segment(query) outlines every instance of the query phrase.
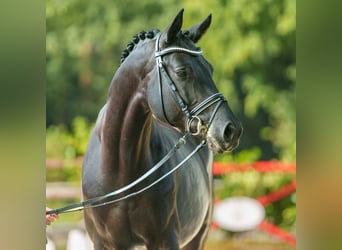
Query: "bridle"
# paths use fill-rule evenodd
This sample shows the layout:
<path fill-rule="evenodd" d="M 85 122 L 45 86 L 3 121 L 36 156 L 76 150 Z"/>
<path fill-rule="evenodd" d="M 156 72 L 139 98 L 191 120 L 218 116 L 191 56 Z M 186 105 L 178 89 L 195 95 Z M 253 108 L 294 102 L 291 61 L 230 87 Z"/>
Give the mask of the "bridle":
<path fill-rule="evenodd" d="M 216 113 L 222 103 L 227 102 L 221 93 L 216 93 L 205 99 L 191 110 L 188 107 L 181 96 L 176 86 L 166 71 L 163 61 L 162 56 L 172 53 L 185 53 L 190 55 L 197 56 L 202 54 L 202 50 L 194 50 L 178 47 L 171 47 L 161 50 L 160 50 L 159 45 L 160 33 L 159 33 L 156 40 L 155 51 L 156 65 L 157 65 L 160 95 L 164 117 L 167 122 L 171 125 L 166 116 L 163 100 L 162 85 L 162 79 L 161 74 L 166 79 L 169 87 L 178 104 L 186 117 L 185 133 L 167 154 L 155 165 L 143 175 L 131 183 L 119 189 L 109 193 L 58 209 L 47 211 L 46 214 L 58 214 L 84 210 L 85 209 L 103 206 L 127 199 L 137 195 L 149 189 L 164 179 L 182 166 L 206 144 L 206 140 L 204 138 L 191 153 L 176 166 L 168 172 L 150 184 L 135 192 L 132 192 L 122 197 L 108 201 L 103 201 L 125 192 L 144 180 L 152 174 L 174 155 L 178 149 L 185 144 L 190 135 L 198 135 L 202 132 L 206 134 Z M 199 118 L 199 114 L 216 103 L 210 118 L 206 124 Z M 197 122 L 196 131 L 191 131 L 190 125 L 191 126 L 192 122 Z M 102 203 L 97 203 L 102 201 Z"/>
<path fill-rule="evenodd" d="M 202 54 L 202 50 L 192 50 L 180 47 L 170 47 L 160 50 L 159 41 L 162 33 L 159 33 L 156 39 L 155 48 L 155 54 L 159 86 L 159 96 L 160 96 L 164 119 L 172 126 L 174 125 L 168 120 L 166 113 L 163 99 L 162 82 L 162 75 L 165 78 L 170 91 L 186 117 L 185 131 L 193 135 L 198 135 L 202 132 L 206 133 L 207 132 L 216 113 L 221 104 L 226 101 L 222 93 L 216 93 L 212 95 L 205 99 L 196 106 L 190 111 L 184 100 L 180 94 L 176 86 L 165 68 L 165 64 L 162 57 L 165 55 L 173 53 L 183 53 L 188 54 L 194 56 L 198 56 Z M 198 115 L 206 109 L 215 104 L 216 102 L 216 105 L 207 124 L 204 124 Z M 191 126 L 192 122 L 197 122 L 196 131 L 191 131 Z"/>

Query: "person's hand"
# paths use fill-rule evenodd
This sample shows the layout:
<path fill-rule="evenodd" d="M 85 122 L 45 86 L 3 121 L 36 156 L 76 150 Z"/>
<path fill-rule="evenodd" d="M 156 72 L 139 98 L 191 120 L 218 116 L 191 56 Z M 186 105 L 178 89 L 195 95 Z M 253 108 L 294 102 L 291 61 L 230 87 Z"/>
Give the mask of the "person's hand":
<path fill-rule="evenodd" d="M 53 222 L 58 218 L 58 215 L 56 214 L 47 214 L 46 217 L 46 225 L 49 225 Z M 51 209 L 47 207 L 46 206 L 46 211 L 48 211 L 53 210 Z"/>

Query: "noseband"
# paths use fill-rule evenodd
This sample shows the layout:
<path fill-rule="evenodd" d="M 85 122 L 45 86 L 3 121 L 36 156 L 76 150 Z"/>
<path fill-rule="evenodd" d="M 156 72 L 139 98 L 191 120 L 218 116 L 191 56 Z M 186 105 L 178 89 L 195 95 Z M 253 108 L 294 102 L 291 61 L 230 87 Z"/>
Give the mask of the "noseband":
<path fill-rule="evenodd" d="M 170 90 L 179 106 L 186 117 L 185 131 L 193 135 L 198 135 L 202 132 L 206 133 L 207 132 L 216 113 L 221 104 L 226 101 L 222 93 L 216 93 L 212 95 L 205 99 L 196 106 L 190 111 L 184 100 L 181 96 L 176 86 L 166 70 L 165 67 L 162 56 L 172 53 L 183 53 L 188 54 L 193 56 L 197 56 L 202 54 L 202 50 L 192 50 L 180 47 L 171 47 L 160 50 L 159 46 L 159 42 L 161 33 L 157 36 L 155 47 L 155 55 L 157 68 L 158 72 L 159 90 L 164 119 L 168 122 L 172 127 L 173 125 L 168 119 L 165 112 L 162 89 L 162 74 L 167 82 Z M 216 103 L 216 105 L 207 124 L 204 124 L 198 115 L 205 110 Z M 196 131 L 191 131 L 191 125 L 193 122 L 197 122 Z"/>

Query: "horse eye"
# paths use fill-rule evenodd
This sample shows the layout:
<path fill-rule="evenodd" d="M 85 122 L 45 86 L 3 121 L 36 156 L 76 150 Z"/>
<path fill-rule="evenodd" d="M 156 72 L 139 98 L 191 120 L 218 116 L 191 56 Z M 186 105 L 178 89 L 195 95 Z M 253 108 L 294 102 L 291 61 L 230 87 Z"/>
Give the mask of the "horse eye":
<path fill-rule="evenodd" d="M 176 75 L 180 78 L 186 78 L 187 74 L 187 73 L 185 69 L 180 69 L 176 71 Z"/>

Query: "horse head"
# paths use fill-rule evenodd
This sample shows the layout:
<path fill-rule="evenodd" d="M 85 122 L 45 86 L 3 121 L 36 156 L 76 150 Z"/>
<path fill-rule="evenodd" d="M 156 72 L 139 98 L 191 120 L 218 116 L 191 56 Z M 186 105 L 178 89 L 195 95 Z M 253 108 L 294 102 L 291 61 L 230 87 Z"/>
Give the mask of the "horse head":
<path fill-rule="evenodd" d="M 202 50 L 195 45 L 201 38 L 210 26 L 211 20 L 211 14 L 203 21 L 187 30 L 181 30 L 183 22 L 183 8 L 177 15 L 169 27 L 163 32 L 157 34 L 155 45 L 155 54 L 156 66 L 147 89 L 148 101 L 151 110 L 155 118 L 166 126 L 170 127 L 182 133 L 187 132 L 200 139 L 205 139 L 210 149 L 215 152 L 220 153 L 233 150 L 239 144 L 239 140 L 242 133 L 242 128 L 241 124 L 234 115 L 229 106 L 224 96 L 219 93 L 212 78 L 213 68 L 207 60 L 202 55 Z"/>

